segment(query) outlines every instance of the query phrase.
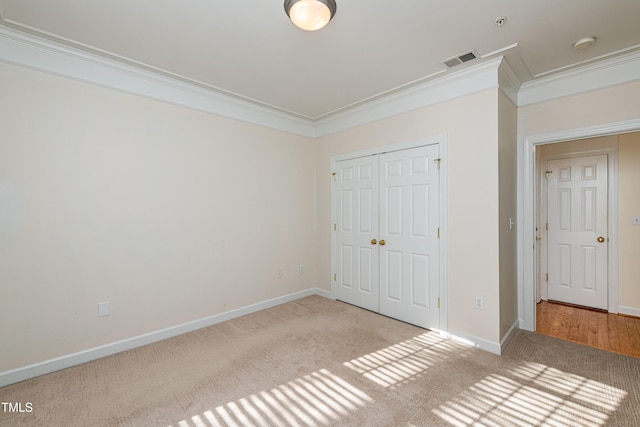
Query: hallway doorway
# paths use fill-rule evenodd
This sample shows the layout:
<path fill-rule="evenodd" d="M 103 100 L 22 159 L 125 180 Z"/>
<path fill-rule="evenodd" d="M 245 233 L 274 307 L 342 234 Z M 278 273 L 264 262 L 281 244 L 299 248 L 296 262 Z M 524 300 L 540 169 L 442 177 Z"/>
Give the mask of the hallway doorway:
<path fill-rule="evenodd" d="M 520 327 L 525 330 L 536 331 L 536 305 L 542 300 L 548 300 L 548 295 L 544 295 L 547 270 L 543 272 L 547 258 L 539 241 L 541 224 L 540 195 L 539 189 L 543 173 L 540 157 L 544 150 L 575 144 L 568 152 L 583 153 L 602 151 L 603 146 L 593 142 L 605 138 L 617 138 L 618 142 L 609 147 L 613 149 L 611 156 L 616 164 L 612 165 L 609 183 L 614 186 L 609 192 L 608 217 L 608 277 L 607 308 L 609 312 L 640 317 L 640 300 L 634 283 L 640 272 L 640 259 L 636 255 L 636 246 L 640 241 L 635 237 L 640 229 L 635 221 L 637 207 L 632 203 L 635 199 L 637 166 L 640 156 L 640 119 L 606 124 L 595 127 L 570 129 L 557 132 L 524 136 L 523 147 L 519 153 L 523 162 L 519 173 L 522 195 L 519 204 L 520 227 L 518 236 L 520 249 L 519 257 L 521 276 L 519 283 L 519 301 Z"/>

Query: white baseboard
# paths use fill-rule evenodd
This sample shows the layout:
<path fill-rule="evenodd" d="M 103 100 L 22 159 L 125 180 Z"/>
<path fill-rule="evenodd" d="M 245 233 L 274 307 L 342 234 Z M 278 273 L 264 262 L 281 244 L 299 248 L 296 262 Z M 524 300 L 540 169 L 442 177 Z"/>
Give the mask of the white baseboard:
<path fill-rule="evenodd" d="M 525 330 L 533 332 L 535 331 L 535 328 L 530 328 L 526 321 L 523 319 L 519 319 L 518 324 L 518 328 L 522 330 Z"/>
<path fill-rule="evenodd" d="M 500 350 L 501 348 L 500 354 L 502 354 L 508 345 L 515 335 L 516 330 L 517 331 L 520 321 L 516 320 L 505 334 L 501 340 L 500 345 Z"/>
<path fill-rule="evenodd" d="M 640 309 L 632 307 L 623 306 L 619 306 L 618 309 L 619 314 L 622 314 L 631 316 L 640 317 Z"/>
<path fill-rule="evenodd" d="M 318 295 L 324 297 L 328 299 L 333 299 L 331 291 L 323 289 L 317 288 L 315 288 L 315 295 Z"/>
<path fill-rule="evenodd" d="M 312 288 L 306 290 L 279 297 L 215 315 L 134 337 L 93 348 L 0 373 L 0 387 L 15 383 L 77 365 L 149 344 L 239 317 L 312 295 L 319 295 L 327 298 L 331 297 L 331 292 L 317 288 Z"/>
<path fill-rule="evenodd" d="M 519 320 L 516 320 L 502 338 L 500 342 L 496 342 L 457 331 L 448 331 L 447 336 L 452 339 L 478 348 L 490 352 L 494 354 L 501 355 L 504 350 L 514 336 L 519 324 Z"/>
<path fill-rule="evenodd" d="M 492 341 L 464 333 L 450 330 L 446 335 L 451 339 L 455 340 L 468 345 L 471 345 L 482 350 L 487 351 L 494 354 L 501 355 L 501 343 Z"/>

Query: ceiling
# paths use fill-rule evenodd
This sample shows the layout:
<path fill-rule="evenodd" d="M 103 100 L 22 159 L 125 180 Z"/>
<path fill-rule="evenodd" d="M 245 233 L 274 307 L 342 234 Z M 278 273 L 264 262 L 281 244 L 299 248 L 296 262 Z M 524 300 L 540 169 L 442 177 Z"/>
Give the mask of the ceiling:
<path fill-rule="evenodd" d="M 337 0 L 337 14 L 326 28 L 308 33 L 293 26 L 285 13 L 282 0 L 0 0 L 1 25 L 47 38 L 224 93 L 314 120 L 319 119 L 387 94 L 440 77 L 449 72 L 503 55 L 522 83 L 596 61 L 640 50 L 640 0 L 394 0 Z M 443 61 L 473 49 L 479 58 L 448 70 Z M 572 49 L 572 43 L 585 35 L 597 38 L 595 46 L 579 51 Z M 498 17 L 508 18 L 502 27 L 495 24 Z"/>

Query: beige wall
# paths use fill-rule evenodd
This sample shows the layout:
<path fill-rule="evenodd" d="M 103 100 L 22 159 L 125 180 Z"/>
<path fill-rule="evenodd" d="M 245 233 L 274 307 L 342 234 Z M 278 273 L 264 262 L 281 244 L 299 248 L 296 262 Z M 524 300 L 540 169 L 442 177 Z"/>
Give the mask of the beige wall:
<path fill-rule="evenodd" d="M 316 286 L 331 290 L 330 208 L 330 158 L 335 155 L 445 134 L 448 142 L 447 268 L 448 329 L 493 343 L 501 340 L 515 319 L 515 234 L 508 227 L 508 217 L 515 217 L 515 106 L 496 88 L 315 139 L 306 138 L 0 63 L 0 114 L 2 126 L 0 144 L 0 267 L 0 338 L 13 344 L 0 352 L 0 372 L 166 328 Z M 640 118 L 640 82 L 525 107 L 518 110 L 518 138 Z M 621 280 L 628 284 L 620 289 L 621 304 L 640 308 L 639 274 L 637 226 L 629 226 L 631 215 L 639 215 L 637 185 L 621 186 L 621 263 Z M 638 182 L 638 134 L 620 137 L 621 171 L 626 182 Z M 111 301 L 111 317 L 97 318 L 97 302 Z M 484 297 L 485 310 L 474 309 L 475 296 Z M 305 264 L 305 275 L 297 275 L 298 264 Z M 284 279 L 275 279 L 277 269 L 283 270 Z"/>
<path fill-rule="evenodd" d="M 0 279 L 2 294 L 0 301 L 0 372 L 191 321 L 315 286 L 315 148 L 309 139 L 0 63 Z M 111 302 L 111 317 L 97 317 L 99 301 Z M 275 270 L 283 269 L 284 279 L 275 280 Z M 305 264 L 305 275 L 298 275 L 297 264 Z"/>
<path fill-rule="evenodd" d="M 629 314 L 640 315 L 640 225 L 632 225 L 632 217 L 640 215 L 640 132 L 620 135 L 618 139 L 619 147 L 619 276 L 619 302 L 621 310 Z"/>
<path fill-rule="evenodd" d="M 336 155 L 443 134 L 447 134 L 448 142 L 448 213 L 448 325 L 451 330 L 492 341 L 499 341 L 499 231 L 498 216 L 499 206 L 498 183 L 498 89 L 491 89 L 472 95 L 319 138 L 317 142 L 317 179 L 318 191 L 317 218 L 317 286 L 327 290 L 331 287 L 331 239 L 330 158 Z M 485 310 L 474 309 L 475 296 L 483 296 L 485 304 Z"/>
<path fill-rule="evenodd" d="M 636 119 L 640 116 L 640 81 L 629 84 L 616 86 L 572 96 L 560 98 L 550 101 L 519 108 L 518 113 L 519 120 L 518 125 L 519 136 L 523 138 L 530 136 L 567 130 L 585 128 L 606 124 Z"/>
<path fill-rule="evenodd" d="M 516 232 L 517 216 L 517 111 L 517 107 L 505 96 L 503 92 L 499 90 L 499 147 L 499 205 L 500 260 L 500 340 L 505 336 L 518 320 L 517 269 L 517 237 Z M 510 218 L 513 222 L 513 227 L 510 226 Z"/>

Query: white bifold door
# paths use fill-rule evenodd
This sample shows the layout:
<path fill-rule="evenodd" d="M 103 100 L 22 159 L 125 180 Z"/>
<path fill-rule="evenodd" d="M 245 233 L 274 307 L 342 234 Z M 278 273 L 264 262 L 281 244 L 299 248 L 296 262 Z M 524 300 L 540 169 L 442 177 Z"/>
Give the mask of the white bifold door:
<path fill-rule="evenodd" d="M 440 186 L 438 144 L 336 162 L 336 241 L 335 254 L 336 260 L 335 295 L 337 299 L 425 328 L 439 328 L 440 255 L 439 214 Z"/>

